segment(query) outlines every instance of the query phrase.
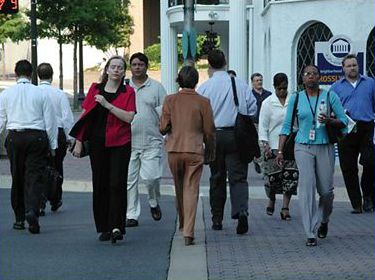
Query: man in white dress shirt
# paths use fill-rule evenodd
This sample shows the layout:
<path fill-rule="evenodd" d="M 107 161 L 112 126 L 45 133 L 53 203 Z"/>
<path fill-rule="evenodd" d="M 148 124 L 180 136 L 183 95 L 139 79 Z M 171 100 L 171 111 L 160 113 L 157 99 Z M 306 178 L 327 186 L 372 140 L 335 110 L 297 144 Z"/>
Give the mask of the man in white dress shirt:
<path fill-rule="evenodd" d="M 16 221 L 13 226 L 14 229 L 19 230 L 25 229 L 24 220 L 28 221 L 30 233 L 36 234 L 40 232 L 39 219 L 39 210 L 44 183 L 44 173 L 47 163 L 49 154 L 57 148 L 57 129 L 55 113 L 51 100 L 41 89 L 31 84 L 30 82 L 33 69 L 31 63 L 26 60 L 21 60 L 16 63 L 15 72 L 17 79 L 17 84 L 7 89 L 0 94 L 0 133 L 6 128 L 9 132 L 5 143 L 10 164 L 12 178 L 11 195 L 11 202 Z"/>
<path fill-rule="evenodd" d="M 238 112 L 234 100 L 232 84 L 229 74 L 225 71 L 226 65 L 226 61 L 224 53 L 220 50 L 212 50 L 208 56 L 209 68 L 212 73 L 212 77 L 201 85 L 196 91 L 205 97 L 209 98 L 213 111 L 216 130 L 216 159 L 209 164 L 211 173 L 210 180 L 210 200 L 212 219 L 212 230 L 222 230 L 222 223 L 227 193 L 226 192 L 226 180 L 228 176 L 230 191 L 230 196 L 232 207 L 231 215 L 233 219 L 238 219 L 237 234 L 245 234 L 248 230 L 248 199 L 249 195 L 247 178 L 248 168 L 248 163 L 245 163 L 240 160 L 240 151 L 236 144 L 234 133 L 234 126 L 236 118 Z M 237 91 L 238 101 L 239 105 L 238 109 L 241 114 L 245 115 L 254 116 L 257 110 L 256 99 L 251 93 L 250 87 L 243 81 L 234 77 Z"/>
<path fill-rule="evenodd" d="M 41 206 L 40 215 L 44 217 L 45 213 L 46 200 L 50 201 L 51 211 L 56 212 L 62 205 L 62 195 L 63 173 L 63 162 L 66 155 L 67 147 L 67 142 L 70 130 L 73 126 L 74 120 L 73 114 L 70 107 L 69 101 L 65 93 L 61 90 L 52 86 L 53 72 L 52 66 L 48 63 L 41 63 L 37 69 L 37 73 L 40 80 L 40 83 L 39 87 L 42 88 L 43 92 L 50 97 L 56 114 L 58 130 L 57 141 L 58 139 L 58 147 L 55 156 L 52 161 L 52 165 L 57 170 L 61 177 L 57 182 L 57 186 L 48 186 L 50 189 L 46 191 L 44 200 Z"/>

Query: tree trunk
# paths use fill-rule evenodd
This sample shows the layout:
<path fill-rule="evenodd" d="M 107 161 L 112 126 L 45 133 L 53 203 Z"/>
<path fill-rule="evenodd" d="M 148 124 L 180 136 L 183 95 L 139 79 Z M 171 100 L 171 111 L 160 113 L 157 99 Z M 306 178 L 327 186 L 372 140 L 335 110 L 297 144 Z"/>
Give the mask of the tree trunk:
<path fill-rule="evenodd" d="M 73 58 L 73 83 L 74 101 L 74 110 L 78 110 L 78 99 L 77 82 L 77 40 L 74 40 Z"/>
<path fill-rule="evenodd" d="M 1 51 L 2 57 L 2 64 L 3 62 L 2 69 L 3 67 L 2 76 L 3 80 L 7 79 L 5 78 L 6 76 L 6 70 L 5 55 L 5 43 L 2 43 L 1 45 L 2 49 L 2 53 Z"/>
<path fill-rule="evenodd" d="M 62 45 L 61 30 L 59 30 L 59 41 L 58 39 L 59 47 L 59 87 L 62 91 L 63 89 L 63 54 Z"/>
<path fill-rule="evenodd" d="M 79 43 L 78 41 L 79 55 L 79 88 L 78 101 L 80 105 L 83 101 L 85 97 L 84 92 L 84 75 L 83 56 L 83 38 L 80 38 Z"/>

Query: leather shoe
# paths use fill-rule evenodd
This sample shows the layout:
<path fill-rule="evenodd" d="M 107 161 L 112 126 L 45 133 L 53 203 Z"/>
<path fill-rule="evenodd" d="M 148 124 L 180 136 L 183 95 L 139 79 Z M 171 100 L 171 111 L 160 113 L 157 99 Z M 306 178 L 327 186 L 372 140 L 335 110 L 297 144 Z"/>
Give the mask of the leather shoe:
<path fill-rule="evenodd" d="M 150 209 L 152 217 L 155 221 L 159 221 L 161 219 L 162 215 L 162 213 L 159 205 L 155 206 L 157 207 L 150 207 Z"/>
<path fill-rule="evenodd" d="M 357 207 L 359 208 L 353 208 L 353 211 L 352 209 L 351 214 L 361 214 L 362 212 L 362 211 L 361 207 Z"/>
<path fill-rule="evenodd" d="M 13 225 L 13 229 L 18 230 L 24 230 L 25 228 L 24 221 L 16 221 Z"/>
<path fill-rule="evenodd" d="M 109 241 L 111 238 L 111 233 L 109 232 L 102 232 L 99 236 L 99 241 Z"/>
<path fill-rule="evenodd" d="M 126 227 L 137 227 L 138 225 L 138 221 L 134 219 L 127 219 L 126 222 Z"/>
<path fill-rule="evenodd" d="M 222 230 L 223 228 L 223 227 L 221 222 L 213 222 L 212 227 L 213 230 Z"/>
<path fill-rule="evenodd" d="M 366 212 L 372 212 L 374 211 L 374 207 L 371 197 L 364 197 L 363 202 L 363 211 Z"/>
<path fill-rule="evenodd" d="M 321 238 L 326 238 L 328 231 L 328 223 L 321 223 L 321 224 L 318 230 L 318 237 Z"/>
<path fill-rule="evenodd" d="M 244 233 L 248 232 L 248 223 L 247 212 L 242 210 L 239 214 L 238 220 L 238 224 L 236 230 L 237 234 L 246 234 Z"/>
<path fill-rule="evenodd" d="M 186 246 L 194 245 L 195 244 L 194 242 L 194 238 L 192 237 L 184 237 L 185 245 Z"/>
<path fill-rule="evenodd" d="M 26 214 L 26 221 L 28 222 L 29 226 L 29 228 L 28 229 L 30 233 L 35 234 L 39 234 L 40 232 L 40 227 L 38 222 L 38 218 L 32 210 L 27 213 Z"/>
<path fill-rule="evenodd" d="M 115 244 L 117 240 L 123 240 L 123 235 L 119 229 L 117 228 L 116 228 L 112 230 L 111 236 L 111 240 L 112 244 Z"/>
<path fill-rule="evenodd" d="M 60 201 L 56 203 L 51 205 L 51 211 L 54 212 L 56 212 L 62 205 L 63 203 L 60 199 Z"/>
<path fill-rule="evenodd" d="M 311 247 L 317 246 L 317 242 L 316 238 L 308 238 L 306 242 L 306 246 Z"/>

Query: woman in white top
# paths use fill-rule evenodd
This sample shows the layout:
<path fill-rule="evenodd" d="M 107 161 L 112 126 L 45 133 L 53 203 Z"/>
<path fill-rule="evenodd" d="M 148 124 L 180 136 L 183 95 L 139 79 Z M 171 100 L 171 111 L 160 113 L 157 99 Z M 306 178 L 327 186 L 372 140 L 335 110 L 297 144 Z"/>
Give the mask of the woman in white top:
<path fill-rule="evenodd" d="M 265 212 L 269 215 L 273 215 L 276 198 L 276 194 L 283 194 L 283 205 L 280 214 L 282 220 L 290 220 L 289 205 L 291 195 L 296 194 L 298 178 L 298 170 L 295 161 L 289 161 L 285 160 L 282 167 L 278 166 L 275 160 L 277 154 L 279 134 L 281 130 L 287 109 L 288 101 L 288 79 L 286 74 L 282 73 L 278 73 L 273 78 L 275 93 L 266 99 L 263 103 L 260 111 L 259 124 L 259 140 L 261 144 L 263 160 L 263 168 L 265 179 L 265 188 L 269 201 Z"/>

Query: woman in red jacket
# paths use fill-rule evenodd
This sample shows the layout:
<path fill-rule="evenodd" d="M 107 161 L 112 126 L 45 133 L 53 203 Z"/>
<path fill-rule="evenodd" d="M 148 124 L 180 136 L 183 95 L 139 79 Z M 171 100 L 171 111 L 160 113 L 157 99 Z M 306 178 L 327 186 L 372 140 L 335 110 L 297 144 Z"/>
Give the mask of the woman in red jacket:
<path fill-rule="evenodd" d="M 80 118 L 71 130 L 70 135 L 76 138 L 76 142 L 73 152 L 73 156 L 80 157 L 82 152 L 82 143 L 86 141 L 89 143 L 89 154 L 92 171 L 93 191 L 93 211 L 97 232 L 100 233 L 99 240 L 103 241 L 112 240 L 112 244 L 118 240 L 122 240 L 125 233 L 125 218 L 127 195 L 126 191 L 128 167 L 131 150 L 131 129 L 130 124 L 136 112 L 135 97 L 135 92 L 130 86 L 124 85 L 124 79 L 126 68 L 125 60 L 119 56 L 114 56 L 109 59 L 104 69 L 101 82 L 92 84 L 82 105 L 83 111 Z"/>

